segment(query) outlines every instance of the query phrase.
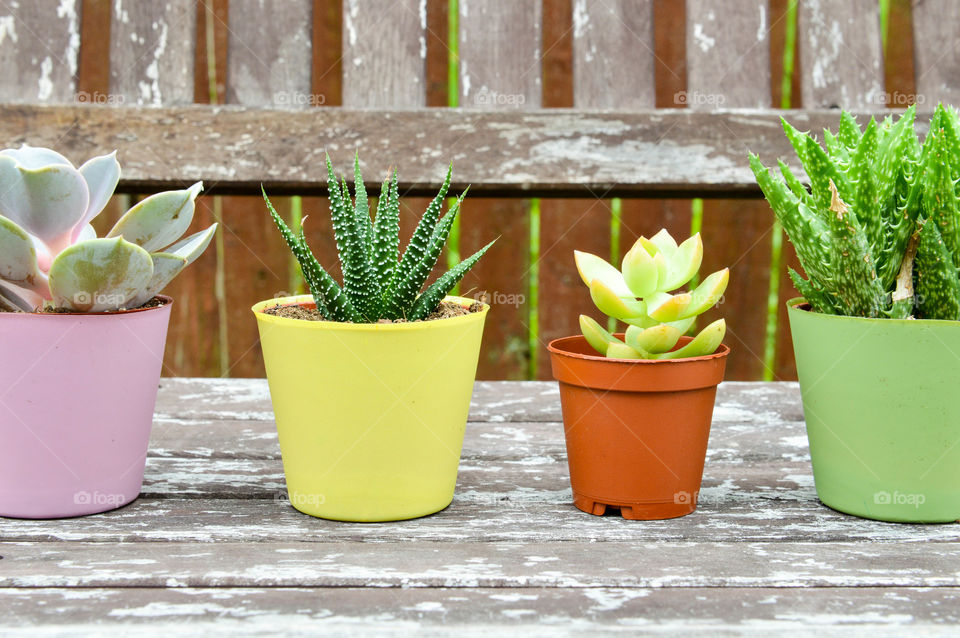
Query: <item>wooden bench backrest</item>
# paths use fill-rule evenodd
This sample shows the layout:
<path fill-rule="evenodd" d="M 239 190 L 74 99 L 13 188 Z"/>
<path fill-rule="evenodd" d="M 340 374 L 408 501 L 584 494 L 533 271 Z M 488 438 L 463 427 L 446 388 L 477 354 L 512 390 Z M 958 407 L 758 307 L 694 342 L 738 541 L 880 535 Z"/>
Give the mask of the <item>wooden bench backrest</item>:
<path fill-rule="evenodd" d="M 667 83 L 684 86 L 667 104 L 658 92 L 658 74 L 679 72 L 657 59 L 665 45 L 655 29 L 655 17 L 675 10 L 678 0 L 458 0 L 456 109 L 429 107 L 428 40 L 445 40 L 428 18 L 447 0 L 344 0 L 340 13 L 340 100 L 317 91 L 318 63 L 337 41 L 316 28 L 318 12 L 331 12 L 332 0 L 229 0 L 224 107 L 194 106 L 198 50 L 209 43 L 204 4 L 193 0 L 34 0 L 0 8 L 0 128 L 7 146 L 25 142 L 55 146 L 76 159 L 119 148 L 125 170 L 121 190 L 132 194 L 204 180 L 214 193 L 255 194 L 263 183 L 271 192 L 320 196 L 325 192 L 324 150 L 343 171 L 360 147 L 369 189 L 375 190 L 389 166 L 400 165 L 403 190 L 413 196 L 434 190 L 453 159 L 457 189 L 471 183 L 474 196 L 577 196 L 573 201 L 543 200 L 541 218 L 517 202 L 483 199 L 466 210 L 459 243 L 462 254 L 491 236 L 502 235 L 499 255 L 483 264 L 465 286 L 527 296 L 524 303 L 503 306 L 488 335 L 496 353 L 481 363 L 481 376 L 522 376 L 536 341 L 572 331 L 577 312 L 588 307 L 567 262 L 572 246 L 610 253 L 609 197 L 756 197 L 757 190 L 744 158 L 749 148 L 769 160 L 791 156 L 771 100 L 771 5 L 783 0 L 685 0 L 685 77 Z M 876 113 L 914 99 L 928 112 L 938 100 L 960 104 L 960 4 L 951 0 L 917 0 L 912 8 L 914 95 L 889 95 L 885 86 L 883 37 L 877 0 L 800 0 L 797 42 L 801 110 L 789 116 L 802 129 L 836 125 L 835 106 Z M 763 369 L 771 219 L 761 204 L 715 202 L 701 223 L 720 241 L 705 267 L 733 263 L 737 274 L 725 312 L 734 327 L 734 349 L 752 353 L 733 363 L 732 378 L 755 378 Z M 543 26 L 566 10 L 572 39 L 572 110 L 543 109 L 545 53 Z M 235 276 L 264 275 L 257 292 L 276 291 L 289 263 L 261 218 L 252 222 L 238 215 L 224 241 L 244 244 L 260 264 Z M 689 232 L 688 217 L 671 218 L 670 206 L 627 205 L 619 218 L 625 238 L 661 225 Z M 85 47 L 102 46 L 109 31 L 109 90 L 102 96 L 80 91 L 77 81 Z M 539 329 L 530 329 L 530 279 L 540 282 Z M 324 221 L 311 219 L 319 245 L 330 247 Z M 256 375 L 258 361 L 232 371 Z M 789 356 L 776 374 L 791 375 Z M 108 103 L 112 108 L 91 108 L 81 102 Z"/>

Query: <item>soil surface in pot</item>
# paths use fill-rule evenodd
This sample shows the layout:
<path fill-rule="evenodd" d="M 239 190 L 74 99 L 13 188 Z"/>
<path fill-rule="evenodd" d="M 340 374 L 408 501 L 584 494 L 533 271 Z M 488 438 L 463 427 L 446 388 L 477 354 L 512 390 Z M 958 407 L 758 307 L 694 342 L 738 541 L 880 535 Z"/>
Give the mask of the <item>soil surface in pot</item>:
<path fill-rule="evenodd" d="M 318 311 L 311 307 L 298 305 L 276 306 L 265 310 L 265 314 L 282 317 L 310 321 L 324 321 L 328 320 Z M 442 302 L 437 310 L 421 321 L 429 321 L 467 315 L 476 312 L 480 312 L 483 308 L 482 304 L 477 302 L 467 307 L 451 302 Z M 392 320 L 388 319 L 381 319 L 376 323 L 407 323 L 405 319 Z"/>
<path fill-rule="evenodd" d="M 163 306 L 168 302 L 160 296 L 156 296 L 147 302 L 134 308 L 125 308 L 118 310 L 99 313 L 95 313 L 79 312 L 62 308 L 37 309 L 33 314 L 115 314 L 137 310 L 144 310 Z M 21 311 L 10 311 L 0 308 L 0 313 L 23 314 L 28 314 Z"/>

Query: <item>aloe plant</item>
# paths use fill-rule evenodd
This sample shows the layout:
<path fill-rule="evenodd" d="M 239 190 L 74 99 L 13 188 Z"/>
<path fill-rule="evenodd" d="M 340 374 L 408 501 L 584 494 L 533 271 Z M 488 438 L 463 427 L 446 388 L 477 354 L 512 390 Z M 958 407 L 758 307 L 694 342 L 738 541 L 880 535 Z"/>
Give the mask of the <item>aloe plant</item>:
<path fill-rule="evenodd" d="M 149 301 L 203 252 L 213 236 L 217 224 L 180 241 L 193 219 L 195 198 L 202 189 L 201 181 L 184 190 L 163 192 L 144 199 L 127 211 L 105 237 L 99 239 L 90 222 L 102 211 L 117 186 L 122 171 L 115 152 L 91 159 L 78 169 L 62 155 L 48 148 L 26 146 L 0 151 L 0 310 L 31 312 L 41 307 L 80 312 L 104 312 L 137 307 Z"/>
<path fill-rule="evenodd" d="M 938 104 L 930 123 L 929 131 L 922 146 L 914 129 L 915 107 L 911 106 L 896 121 L 889 116 L 879 123 L 872 117 L 862 129 L 851 114 L 842 112 L 837 134 L 824 130 L 823 145 L 783 120 L 783 128 L 806 172 L 810 187 L 804 185 L 783 161 L 779 161 L 780 177 L 773 176 L 756 155 L 749 154 L 750 165 L 762 190 L 793 245 L 807 278 L 790 269 L 791 279 L 814 311 L 829 314 L 883 318 L 960 319 L 960 201 L 956 184 L 960 176 L 960 120 L 955 109 Z"/>
<path fill-rule="evenodd" d="M 726 328 L 725 319 L 719 319 L 706 326 L 695 337 L 680 348 L 676 348 L 680 339 L 695 323 L 697 316 L 714 306 L 721 299 L 729 280 L 729 270 L 725 268 L 708 276 L 694 289 L 688 292 L 670 293 L 688 284 L 699 271 L 703 255 L 703 244 L 699 232 L 679 245 L 664 228 L 651 238 L 640 237 L 623 258 L 620 270 L 597 255 L 575 250 L 575 260 L 581 279 L 589 287 L 592 300 L 599 310 L 610 317 L 628 324 L 623 340 L 616 337 L 587 315 L 580 315 L 579 321 L 582 333 L 590 345 L 599 353 L 609 358 L 628 359 L 673 359 L 713 354 L 722 342 Z"/>
<path fill-rule="evenodd" d="M 451 166 L 437 195 L 428 206 L 402 254 L 399 250 L 399 197 L 397 171 L 384 181 L 373 220 L 357 156 L 354 162 L 354 201 L 344 178 L 338 180 L 328 155 L 326 160 L 331 216 L 343 278 L 342 286 L 323 268 L 307 244 L 302 225 L 295 234 L 278 214 L 264 191 L 263 196 L 270 215 L 299 263 L 318 310 L 324 318 L 332 321 L 360 323 L 402 319 L 410 321 L 422 320 L 435 311 L 447 294 L 479 260 L 496 240 L 491 242 L 446 272 L 423 291 L 424 284 L 436 264 L 445 245 L 466 193 L 461 194 L 445 214 L 440 216 L 453 172 Z"/>

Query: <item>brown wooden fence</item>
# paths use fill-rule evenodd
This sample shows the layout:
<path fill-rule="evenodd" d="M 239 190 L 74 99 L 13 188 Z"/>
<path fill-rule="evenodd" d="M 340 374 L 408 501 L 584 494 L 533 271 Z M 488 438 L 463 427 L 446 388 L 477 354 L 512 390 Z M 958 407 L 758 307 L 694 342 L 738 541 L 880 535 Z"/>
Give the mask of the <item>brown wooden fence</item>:
<path fill-rule="evenodd" d="M 704 270 L 732 266 L 731 284 L 723 304 L 712 313 L 728 318 L 729 379 L 796 378 L 782 302 L 795 294 L 784 271 L 796 259 L 786 242 L 780 259 L 770 211 L 744 172 L 747 147 L 763 151 L 768 161 L 785 150 L 774 111 L 718 114 L 718 109 L 795 107 L 827 108 L 839 105 L 869 111 L 957 95 L 959 3 L 859 0 L 803 0 L 791 16 L 789 0 L 311 0 L 168 0 L 78 0 L 74 3 L 40 0 L 13 8 L 19 42 L 0 26 L 0 101 L 8 103 L 1 127 L 7 139 L 83 150 L 124 139 L 125 193 L 98 220 L 103 229 L 136 194 L 204 177 L 217 195 L 201 197 L 196 227 L 222 222 L 216 245 L 167 291 L 176 298 L 165 374 L 191 376 L 263 376 L 251 303 L 302 287 L 292 262 L 253 191 L 262 179 L 278 198 L 286 216 L 309 216 L 308 235 L 325 264 L 336 270 L 323 190 L 322 150 L 327 148 L 344 171 L 358 142 L 370 166 L 398 165 L 409 196 L 404 198 L 404 230 L 409 232 L 437 175 L 436 148 L 459 151 L 455 172 L 476 187 L 464 208 L 454 250 L 465 256 L 496 235 L 501 241 L 460 286 L 464 293 L 487 292 L 495 303 L 486 331 L 479 378 L 550 378 L 543 343 L 576 330 L 576 316 L 592 307 L 572 265 L 572 248 L 619 255 L 639 236 L 666 227 L 678 237 L 700 227 L 707 245 Z M 105 107 L 80 111 L 10 106 L 38 102 L 86 102 Z M 795 116 L 813 126 L 835 122 L 835 114 L 814 111 Z M 241 105 L 250 109 L 184 109 L 190 102 Z M 564 126 L 573 131 L 551 156 L 549 138 Z M 485 137 L 490 130 L 515 131 L 508 146 Z M 688 150 L 700 140 L 709 152 L 695 159 Z M 343 105 L 319 122 L 310 113 Z M 150 104 L 178 107 L 168 110 L 129 108 Z"/>

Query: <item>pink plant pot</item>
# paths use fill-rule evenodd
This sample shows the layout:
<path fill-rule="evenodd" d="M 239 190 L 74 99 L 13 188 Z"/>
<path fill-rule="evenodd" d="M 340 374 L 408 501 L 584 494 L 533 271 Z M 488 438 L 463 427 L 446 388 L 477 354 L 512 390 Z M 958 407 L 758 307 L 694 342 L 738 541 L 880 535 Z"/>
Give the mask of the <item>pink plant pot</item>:
<path fill-rule="evenodd" d="M 163 307 L 107 314 L 24 314 L 0 313 L 0 516 L 24 518 L 58 518 L 104 512 L 130 503 L 140 494 L 172 300 L 165 297 Z"/>

